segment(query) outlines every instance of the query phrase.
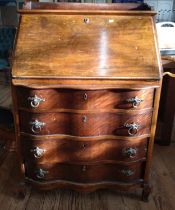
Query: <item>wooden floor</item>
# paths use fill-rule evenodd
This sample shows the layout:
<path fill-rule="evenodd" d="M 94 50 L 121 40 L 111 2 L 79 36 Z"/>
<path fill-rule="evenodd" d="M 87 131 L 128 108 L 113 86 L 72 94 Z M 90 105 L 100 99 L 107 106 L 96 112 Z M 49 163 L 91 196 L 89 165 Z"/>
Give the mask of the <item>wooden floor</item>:
<path fill-rule="evenodd" d="M 11 90 L 10 85 L 6 85 L 8 84 L 4 85 L 0 80 L 0 108 L 5 108 L 3 109 L 11 110 L 12 108 L 12 103 Z"/>
<path fill-rule="evenodd" d="M 28 189 L 27 194 L 24 200 L 21 200 L 15 197 L 14 191 L 14 187 L 16 183 L 16 166 L 17 164 L 14 153 L 10 153 L 6 158 L 4 162 L 0 167 L 0 209 L 3 210 L 175 210 L 175 143 L 169 147 L 162 147 L 155 144 L 152 176 L 153 192 L 148 203 L 140 202 L 140 190 L 129 194 L 105 190 L 101 190 L 96 192 L 87 194 L 77 193 L 72 191 L 66 190 L 58 190 L 46 192 L 39 192 L 34 190 Z"/>

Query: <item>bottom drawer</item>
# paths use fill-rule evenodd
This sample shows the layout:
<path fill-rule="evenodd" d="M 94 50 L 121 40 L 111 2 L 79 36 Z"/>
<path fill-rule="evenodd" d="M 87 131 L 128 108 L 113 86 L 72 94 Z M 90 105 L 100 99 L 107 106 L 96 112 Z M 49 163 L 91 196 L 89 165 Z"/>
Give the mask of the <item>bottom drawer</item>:
<path fill-rule="evenodd" d="M 64 164 L 44 165 L 40 165 L 42 164 L 36 166 L 26 165 L 26 176 L 29 178 L 36 180 L 44 181 L 57 180 L 63 180 L 76 182 L 83 183 L 89 183 L 107 181 L 115 181 L 128 182 L 143 179 L 143 177 L 145 162 L 136 162 L 138 163 L 124 164 L 126 165 L 120 164 L 108 164 L 110 163 L 104 164 L 83 165 L 75 164 Z"/>

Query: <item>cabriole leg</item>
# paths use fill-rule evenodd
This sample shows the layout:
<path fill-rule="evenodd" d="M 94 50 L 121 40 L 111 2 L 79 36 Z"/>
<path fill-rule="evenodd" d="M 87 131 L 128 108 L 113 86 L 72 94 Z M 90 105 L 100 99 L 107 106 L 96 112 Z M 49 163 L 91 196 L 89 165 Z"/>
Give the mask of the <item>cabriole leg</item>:
<path fill-rule="evenodd" d="M 150 193 L 152 192 L 152 186 L 148 183 L 144 183 L 142 195 L 142 200 L 146 202 L 148 202 Z"/>

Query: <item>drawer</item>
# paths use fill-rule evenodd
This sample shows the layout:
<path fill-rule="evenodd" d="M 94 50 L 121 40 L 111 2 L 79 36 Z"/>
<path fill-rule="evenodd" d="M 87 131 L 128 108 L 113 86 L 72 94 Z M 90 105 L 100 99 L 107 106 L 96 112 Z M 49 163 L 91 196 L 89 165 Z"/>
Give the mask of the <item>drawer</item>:
<path fill-rule="evenodd" d="M 104 140 L 73 140 L 63 139 L 65 138 L 60 139 L 54 138 L 55 139 L 33 140 L 28 137 L 22 137 L 22 142 L 21 140 L 22 146 L 23 156 L 26 162 L 30 162 L 44 164 L 64 163 L 65 162 L 69 163 L 84 162 L 99 162 L 104 161 L 104 162 L 127 161 L 133 161 L 141 159 L 146 158 L 147 144 L 147 139 L 119 140 L 121 139 L 115 140 L 106 139 Z"/>
<path fill-rule="evenodd" d="M 82 114 L 78 113 L 44 113 L 42 114 L 25 112 L 21 111 L 20 114 L 20 127 L 22 132 L 28 133 L 36 135 L 43 135 L 62 134 L 76 136 L 97 136 L 106 135 L 129 136 L 137 136 L 151 133 L 150 132 L 151 118 L 152 114 L 149 112 L 145 112 L 141 114 L 129 113 L 122 114 L 116 113 L 108 113 L 104 112 L 96 113 L 86 113 Z"/>
<path fill-rule="evenodd" d="M 124 89 L 126 90 L 119 89 L 115 90 L 111 89 L 105 90 L 84 90 L 62 89 L 37 89 L 23 88 L 19 87 L 17 90 L 17 95 L 18 99 L 19 107 L 24 108 L 37 110 L 66 109 L 79 109 L 83 110 L 94 109 L 98 108 L 99 109 L 140 109 L 152 107 L 153 101 L 153 97 L 154 89 L 132 90 Z"/>
<path fill-rule="evenodd" d="M 25 165 L 26 171 L 26 176 L 35 180 L 43 181 L 56 180 L 63 180 L 76 182 L 83 183 L 89 183 L 107 181 L 114 181 L 129 182 L 141 179 L 143 179 L 144 168 L 145 162 L 137 162 L 137 163 L 125 165 L 119 164 L 99 164 L 91 165 L 85 164 L 87 165 L 71 164 L 63 164 L 43 165 L 39 165 L 35 166 L 35 165 L 27 164 Z"/>

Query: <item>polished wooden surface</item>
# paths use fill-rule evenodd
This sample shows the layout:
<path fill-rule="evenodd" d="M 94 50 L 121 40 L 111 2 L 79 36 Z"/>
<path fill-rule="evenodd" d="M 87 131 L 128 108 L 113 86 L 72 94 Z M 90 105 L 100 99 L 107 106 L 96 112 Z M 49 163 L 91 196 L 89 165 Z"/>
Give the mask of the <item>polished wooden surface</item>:
<path fill-rule="evenodd" d="M 115 15 L 111 16 L 103 15 L 84 15 L 82 10 L 82 15 L 54 15 L 40 14 L 32 15 L 28 14 L 22 15 L 14 59 L 12 73 L 12 77 L 29 78 L 81 78 L 85 79 L 90 78 L 111 79 L 160 79 L 161 75 L 160 73 L 161 69 L 159 63 L 159 57 L 155 40 L 155 34 L 152 16 L 144 16 L 140 12 L 140 16 L 130 15 Z"/>
<path fill-rule="evenodd" d="M 28 108 L 31 111 L 38 111 L 36 112 L 43 111 L 51 110 L 53 111 L 61 109 L 79 109 L 83 110 L 104 109 L 140 109 L 149 108 L 153 106 L 153 99 L 154 89 L 132 90 L 117 89 L 101 90 L 90 90 L 56 89 L 37 89 L 25 88 L 19 87 L 17 91 L 18 97 L 19 108 L 22 109 Z M 30 100 L 36 96 L 44 100 L 44 101 L 40 103 L 36 108 L 31 105 L 32 100 Z M 135 107 L 133 107 L 133 103 L 128 100 L 136 97 L 142 101 Z"/>
<path fill-rule="evenodd" d="M 149 185 L 150 175 L 151 171 L 152 157 L 153 153 L 154 139 L 155 135 L 156 127 L 158 112 L 159 104 L 161 89 L 161 85 L 160 83 L 160 88 L 156 89 L 155 93 L 154 102 L 154 108 L 152 120 L 151 133 L 150 142 L 149 140 L 148 149 L 146 164 L 144 178 L 146 186 L 146 190 L 145 188 L 146 193 L 151 189 L 148 189 L 147 185 Z M 143 190 L 143 194 L 144 196 L 144 192 Z M 146 196 L 147 198 L 149 197 L 147 196 Z"/>
<path fill-rule="evenodd" d="M 27 13 L 27 10 L 32 10 L 30 11 L 39 10 L 41 11 L 46 10 L 51 10 L 53 13 L 53 10 L 71 10 L 69 11 L 76 10 L 88 10 L 89 12 L 94 10 L 107 11 L 134 10 L 136 10 L 141 5 L 138 3 L 124 3 L 126 4 L 120 3 L 116 4 L 112 3 L 100 3 L 96 4 L 92 3 L 85 4 L 81 3 L 70 3 L 72 2 L 66 3 L 51 3 L 47 2 L 43 3 L 36 3 L 33 1 L 29 3 L 26 2 L 23 8 L 24 9 L 19 12 L 23 12 L 25 9 Z"/>
<path fill-rule="evenodd" d="M 36 88 L 43 89 L 41 88 L 47 89 L 48 87 L 51 88 L 64 88 L 69 89 L 67 88 L 74 89 L 84 89 L 89 90 L 110 89 L 126 89 L 135 90 L 155 88 L 159 88 L 160 86 L 160 81 L 158 80 L 140 80 L 136 79 L 130 80 L 129 79 L 125 80 L 116 80 L 112 79 L 104 80 L 98 79 L 94 80 L 88 79 L 87 80 L 81 79 L 48 79 L 44 78 L 40 79 L 32 78 L 28 79 L 22 78 L 13 78 L 12 83 L 15 86 L 26 87 L 36 89 Z"/>
<path fill-rule="evenodd" d="M 70 181 L 80 183 L 87 183 L 92 184 L 90 183 L 107 182 L 117 181 L 122 182 L 129 182 L 135 181 L 141 179 L 143 179 L 143 172 L 144 162 L 140 162 L 129 164 L 124 164 L 126 165 L 120 164 L 88 164 L 84 165 L 76 164 L 53 164 L 44 165 L 38 164 L 36 167 L 30 163 L 29 165 L 26 161 L 25 167 L 26 165 L 26 176 L 33 179 L 34 180 L 45 181 L 50 180 L 57 180 Z M 39 178 L 37 177 L 38 171 L 37 173 L 38 168 L 40 168 L 48 172 L 47 173 L 43 178 Z M 128 175 L 124 173 L 131 170 L 132 174 Z M 53 187 L 54 189 L 54 185 L 53 183 Z"/>
<path fill-rule="evenodd" d="M 85 192 L 103 188 L 113 188 L 123 190 L 130 190 L 141 186 L 143 190 L 143 200 L 147 200 L 151 190 L 149 179 L 155 130 L 161 83 L 161 72 L 160 59 L 156 39 L 155 26 L 152 12 L 128 11 L 121 11 L 121 4 L 118 11 L 115 6 L 108 5 L 106 9 L 101 5 L 89 5 L 93 10 L 81 10 L 75 5 L 68 9 L 66 5 L 59 9 L 59 5 L 55 6 L 55 11 L 48 7 L 43 9 L 36 8 L 32 11 L 32 5 L 21 12 L 20 25 L 16 45 L 12 74 L 12 85 L 18 154 L 20 158 L 21 176 L 29 183 L 38 189 L 69 188 Z M 123 157 L 123 149 L 130 149 L 128 154 L 139 154 L 135 159 Z M 126 101 L 131 98 L 140 97 L 141 101 L 136 107 Z M 35 103 L 30 101 L 35 97 Z M 40 147 L 45 146 L 44 152 Z M 37 4 L 39 8 L 43 4 Z M 107 10 L 108 6 L 112 9 Z"/>
<path fill-rule="evenodd" d="M 68 113 L 70 112 L 64 113 L 45 113 L 41 114 L 26 112 L 20 112 L 20 122 L 21 132 L 29 133 L 36 135 L 49 135 L 58 134 L 76 136 L 93 136 L 112 135 L 125 136 L 129 136 L 129 127 L 127 127 L 127 124 L 131 124 L 135 123 L 139 126 L 137 130 L 131 128 L 131 134 L 135 136 L 141 135 L 150 134 L 151 118 L 151 114 L 150 110 L 147 110 L 142 113 L 134 113 L 136 112 L 130 113 L 118 114 L 105 112 L 87 113 Z M 37 121 L 36 120 L 42 123 L 46 123 L 38 129 L 37 126 L 31 124 Z"/>
<path fill-rule="evenodd" d="M 150 201 L 146 203 L 140 201 L 140 189 L 135 187 L 139 185 L 134 185 L 135 189 L 128 193 L 115 190 L 99 190 L 95 192 L 87 193 L 78 193 L 74 191 L 57 189 L 58 190 L 44 191 L 34 190 L 30 188 L 27 188 L 27 192 L 25 197 L 23 200 L 18 198 L 12 194 L 12 190 L 16 188 L 18 172 L 17 168 L 19 164 L 14 153 L 9 153 L 4 162 L 0 167 L 0 193 L 1 209 L 16 210 L 33 210 L 37 205 L 37 209 L 44 210 L 52 209 L 53 210 L 100 210 L 114 210 L 118 209 L 122 210 L 126 209 L 139 210 L 145 210 L 149 209 L 154 210 L 171 210 L 175 209 L 175 196 L 174 192 L 175 182 L 174 176 L 175 172 L 175 167 L 171 167 L 174 165 L 175 159 L 174 153 L 175 149 L 175 145 L 173 143 L 168 147 L 164 147 L 155 145 L 153 154 L 153 164 L 151 176 L 151 182 L 153 186 L 153 190 L 150 196 Z M 113 183 L 111 183 L 111 187 L 115 187 L 115 189 L 120 189 Z M 131 189 L 129 184 L 124 188 Z"/>
<path fill-rule="evenodd" d="M 24 137 L 23 135 L 22 140 L 23 156 L 26 162 L 31 162 L 43 164 L 48 164 L 61 163 L 68 162 L 66 163 L 99 162 L 108 162 L 108 163 L 124 161 L 134 161 L 146 158 L 148 140 L 147 138 L 143 139 L 139 139 L 125 140 L 122 139 L 116 140 L 107 139 L 103 140 L 87 140 L 83 141 L 79 140 L 68 140 L 65 138 L 59 139 L 55 137 L 52 139 L 45 139 L 41 138 L 33 141 L 31 137 Z M 41 157 L 37 158 L 36 154 L 33 150 L 37 148 L 44 150 L 44 152 Z M 129 148 L 135 149 L 136 153 L 132 155 L 128 154 L 127 152 Z"/>

